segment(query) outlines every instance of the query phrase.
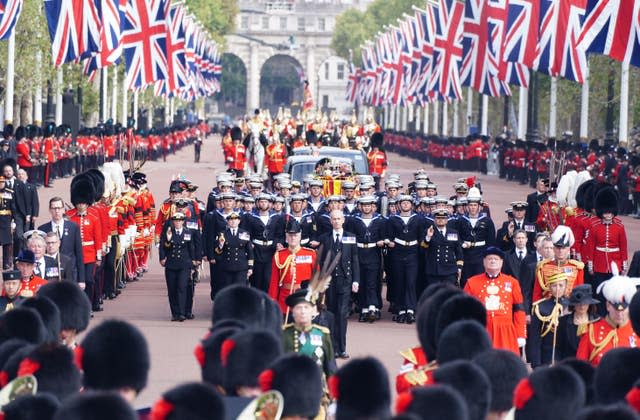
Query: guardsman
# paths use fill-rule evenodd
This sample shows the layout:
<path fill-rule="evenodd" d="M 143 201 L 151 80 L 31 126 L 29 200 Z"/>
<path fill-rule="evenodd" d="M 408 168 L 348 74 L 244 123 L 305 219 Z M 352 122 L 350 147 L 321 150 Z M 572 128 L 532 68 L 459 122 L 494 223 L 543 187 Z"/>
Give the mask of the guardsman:
<path fill-rule="evenodd" d="M 2 246 L 2 265 L 4 270 L 12 268 L 13 250 L 13 236 L 12 232 L 14 228 L 14 215 L 16 211 L 13 192 L 5 188 L 6 183 L 4 177 L 0 175 L 0 243 Z"/>
<path fill-rule="evenodd" d="M 228 158 L 229 165 L 229 169 L 233 171 L 237 176 L 243 176 L 247 160 L 246 147 L 242 143 L 242 130 L 238 127 L 233 127 L 231 130 L 231 136 L 233 143 L 230 148 L 230 154 Z"/>
<path fill-rule="evenodd" d="M 563 225 L 559 225 L 550 237 L 554 245 L 554 258 L 551 260 L 543 260 L 537 264 L 532 297 L 533 302 L 540 300 L 549 296 L 550 291 L 547 285 L 549 278 L 558 272 L 563 272 L 567 277 L 567 284 L 565 290 L 565 297 L 569 296 L 573 287 L 584 283 L 584 264 L 576 260 L 570 259 L 570 249 L 575 239 L 570 228 Z"/>
<path fill-rule="evenodd" d="M 219 233 L 217 239 L 217 245 L 214 250 L 215 265 L 217 266 L 216 275 L 216 292 L 214 295 L 227 286 L 235 284 L 247 285 L 249 277 L 253 274 L 254 252 L 249 232 L 239 227 L 241 217 L 238 213 L 234 211 L 226 217 L 227 223 L 227 228 Z"/>
<path fill-rule="evenodd" d="M 533 368 L 543 365 L 554 364 L 556 360 L 559 360 L 556 348 L 558 340 L 557 333 L 557 329 L 560 321 L 560 317 L 567 315 L 568 299 L 566 298 L 567 276 L 564 272 L 560 271 L 546 278 L 545 277 L 546 285 L 550 292 L 550 297 L 534 302 L 532 306 L 531 322 L 529 328 L 527 348 L 530 362 Z"/>
<path fill-rule="evenodd" d="M 495 231 L 495 227 L 491 219 L 480 212 L 480 205 L 482 198 L 478 189 L 474 187 L 470 189 L 467 199 L 467 203 L 468 214 L 459 219 L 458 229 L 461 238 L 464 257 L 464 264 L 461 282 L 462 287 L 468 278 L 483 272 L 483 254 L 485 249 L 489 246 L 493 245 L 496 236 Z"/>
<path fill-rule="evenodd" d="M 161 234 L 159 253 L 160 264 L 165 268 L 165 277 L 168 291 L 169 303 L 172 317 L 171 321 L 182 322 L 186 319 L 194 319 L 193 313 L 187 310 L 189 305 L 187 301 L 188 297 L 187 289 L 190 272 L 192 267 L 197 264 L 198 257 L 195 253 L 193 231 L 184 226 L 185 218 L 184 214 L 177 212 L 172 215 L 170 224 L 166 224 Z"/>
<path fill-rule="evenodd" d="M 434 224 L 430 226 L 427 230 L 425 238 L 427 248 L 425 266 L 426 270 L 427 284 L 431 284 L 442 282 L 459 285 L 464 264 L 461 244 L 459 234 L 457 230 L 447 225 L 449 215 L 447 209 L 436 209 L 432 214 L 434 217 Z"/>
<path fill-rule="evenodd" d="M 265 164 L 267 168 L 269 176 L 269 180 L 272 184 L 274 176 L 283 172 L 287 154 L 286 152 L 286 148 L 280 141 L 278 136 L 274 136 L 273 143 L 269 144 L 266 148 L 265 160 Z"/>
<path fill-rule="evenodd" d="M 278 251 L 274 254 L 271 269 L 271 277 L 269 289 L 269 295 L 278 302 L 283 313 L 287 312 L 286 298 L 301 287 L 302 282 L 310 280 L 312 276 L 316 263 L 316 252 L 312 249 L 300 246 L 301 236 L 301 229 L 300 225 L 294 218 L 290 218 L 287 222 L 285 229 L 286 240 L 288 247 Z"/>
<path fill-rule="evenodd" d="M 586 262 L 589 272 L 592 276 L 592 287 L 596 290 L 601 283 L 610 278 L 615 270 L 611 265 L 615 265 L 620 272 L 625 272 L 628 268 L 628 254 L 626 233 L 623 224 L 617 216 L 618 212 L 618 195 L 613 187 L 607 186 L 599 190 L 595 198 L 595 206 L 597 218 L 594 218 L 588 232 L 585 245 L 582 251 L 583 260 Z M 600 307 L 600 315 L 604 315 L 604 308 Z"/>
<path fill-rule="evenodd" d="M 255 259 L 253 275 L 250 279 L 251 286 L 267 292 L 270 284 L 271 264 L 276 248 L 276 242 L 275 238 L 278 215 L 270 210 L 273 197 L 266 193 L 262 193 L 255 199 L 256 209 L 252 212 L 244 213 L 242 217 L 241 226 L 249 232 L 253 246 Z"/>
<path fill-rule="evenodd" d="M 156 243 L 159 243 L 159 238 L 165 224 L 171 217 L 175 211 L 174 201 L 182 196 L 183 192 L 183 182 L 179 180 L 172 180 L 169 189 L 169 198 L 164 200 L 158 211 L 155 223 L 155 227 L 154 231 Z"/>
<path fill-rule="evenodd" d="M 21 272 L 18 270 L 10 270 L 2 272 L 3 283 L 2 296 L 0 296 L 0 313 L 3 313 L 12 309 L 18 304 L 24 300 L 24 298 L 20 296 L 21 282 Z"/>
<path fill-rule="evenodd" d="M 95 290 L 95 271 L 96 265 L 101 265 L 102 255 L 102 223 L 94 213 L 88 211 L 90 205 L 92 204 L 95 197 L 95 189 L 91 180 L 84 177 L 80 178 L 77 175 L 71 187 L 71 202 L 75 207 L 68 211 L 67 215 L 71 221 L 77 224 L 80 230 L 85 276 L 85 292 L 92 303 L 92 307 L 93 311 L 101 311 L 100 301 L 100 297 Z"/>
<path fill-rule="evenodd" d="M 359 322 L 373 322 L 381 317 L 382 300 L 380 294 L 382 275 L 382 251 L 384 244 L 386 224 L 385 219 L 375 212 L 375 204 L 377 200 L 375 196 L 361 196 L 358 200 L 359 212 L 354 216 L 348 218 L 346 223 L 348 227 L 356 236 L 360 269 L 360 278 L 359 305 L 362 310 L 359 318 Z"/>
<path fill-rule="evenodd" d="M 33 166 L 33 162 L 31 156 L 31 149 L 28 143 L 28 140 L 26 136 L 27 133 L 25 127 L 19 126 L 16 130 L 16 140 L 18 143 L 16 146 L 17 159 L 17 163 L 19 167 L 26 170 L 29 176 L 29 178 L 34 179 Z"/>
<path fill-rule="evenodd" d="M 47 284 L 46 280 L 38 276 L 34 275 L 35 257 L 34 253 L 27 249 L 22 249 L 19 253 L 16 259 L 16 267 L 20 274 L 21 282 L 19 295 L 24 298 L 29 298 L 35 296 L 41 286 Z"/>
<path fill-rule="evenodd" d="M 43 152 L 45 160 L 46 160 L 44 178 L 44 187 L 51 187 L 52 169 L 55 162 L 54 145 L 54 138 L 55 124 L 50 122 L 45 125 L 44 129 Z"/>
<path fill-rule="evenodd" d="M 629 305 L 636 291 L 636 284 L 628 277 L 616 276 L 601 283 L 601 290 L 596 290 L 606 299 L 606 317 L 588 325 L 588 330 L 582 337 L 579 344 L 576 357 L 582 360 L 586 360 L 594 366 L 598 365 L 605 353 L 614 348 L 624 347 L 638 348 L 639 338 L 633 330 L 629 317 Z"/>
<path fill-rule="evenodd" d="M 550 232 L 554 231 L 556 227 L 564 223 L 564 216 L 562 208 L 558 204 L 556 195 L 557 189 L 557 184 L 553 181 L 548 188 L 548 198 L 544 203 L 540 204 L 538 216 L 536 222 L 539 231 L 545 231 Z"/>
<path fill-rule="evenodd" d="M 285 352 L 291 352 L 300 353 L 310 357 L 315 361 L 322 370 L 323 374 L 327 378 L 334 374 L 337 368 L 335 360 L 330 331 L 328 328 L 313 323 L 312 321 L 316 312 L 316 302 L 317 296 L 309 296 L 311 293 L 306 289 L 301 289 L 288 296 L 285 300 L 291 311 L 293 322 L 283 326 L 283 343 Z"/>
<path fill-rule="evenodd" d="M 381 179 L 385 177 L 388 164 L 386 153 L 381 149 L 383 142 L 383 134 L 377 132 L 373 134 L 372 133 L 370 141 L 372 150 L 367 154 L 367 158 L 369 165 L 369 172 L 374 176 L 376 192 L 379 188 Z"/>
<path fill-rule="evenodd" d="M 490 246 L 483 251 L 483 264 L 485 272 L 471 277 L 465 285 L 464 290 L 484 304 L 487 314 L 487 329 L 493 344 L 494 348 L 509 350 L 519 355 L 519 349 L 526 345 L 526 318 L 524 310 L 522 294 L 518 280 L 501 272 L 505 255 L 498 247 Z"/>
<path fill-rule="evenodd" d="M 277 250 L 285 249 L 286 245 L 285 229 L 290 219 L 294 219 L 300 224 L 301 230 L 301 236 L 300 245 L 304 246 L 308 245 L 314 232 L 315 222 L 314 214 L 307 211 L 306 198 L 306 194 L 293 194 L 289 206 L 289 212 L 276 215 L 276 225 L 274 237 L 276 244 Z"/>
<path fill-rule="evenodd" d="M 416 285 L 418 274 L 418 254 L 420 242 L 424 239 L 425 229 L 425 219 L 413 211 L 413 198 L 409 195 L 400 195 L 398 201 L 399 213 L 389 216 L 387 223 L 387 235 L 384 243 L 390 248 L 389 257 L 391 261 L 391 269 L 393 273 L 393 291 L 392 298 L 397 310 L 395 321 L 399 323 L 411 323 L 415 322 L 416 290 Z"/>

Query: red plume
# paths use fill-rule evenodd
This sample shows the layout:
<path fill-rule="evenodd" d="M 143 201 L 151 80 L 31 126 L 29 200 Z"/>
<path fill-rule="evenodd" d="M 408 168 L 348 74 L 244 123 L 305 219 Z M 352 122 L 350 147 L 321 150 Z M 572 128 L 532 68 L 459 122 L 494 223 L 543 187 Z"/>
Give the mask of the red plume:
<path fill-rule="evenodd" d="M 195 347 L 194 351 L 194 355 L 199 364 L 201 368 L 204 367 L 206 357 L 204 349 L 201 343 Z"/>
<path fill-rule="evenodd" d="M 630 407 L 632 407 L 636 412 L 640 414 L 640 387 L 636 386 L 635 386 L 627 393 L 625 398 Z"/>
<path fill-rule="evenodd" d="M 79 344 L 74 350 L 74 359 L 75 363 L 79 370 L 83 371 L 83 360 L 84 350 Z"/>
<path fill-rule="evenodd" d="M 274 374 L 273 370 L 269 369 L 267 369 L 260 374 L 258 378 L 258 383 L 262 392 L 265 392 L 271 390 L 274 376 Z"/>
<path fill-rule="evenodd" d="M 236 345 L 235 341 L 231 339 L 227 339 L 222 343 L 221 348 L 221 360 L 223 367 L 226 367 L 228 360 L 229 355 Z"/>
<path fill-rule="evenodd" d="M 5 371 L 0 371 L 0 387 L 3 387 L 8 384 L 9 380 L 8 373 Z"/>
<path fill-rule="evenodd" d="M 513 401 L 515 408 L 519 410 L 523 408 L 527 403 L 534 395 L 534 391 L 528 378 L 523 378 L 518 384 L 514 390 L 514 396 Z"/>
<path fill-rule="evenodd" d="M 17 377 L 29 375 L 34 375 L 40 368 L 40 363 L 28 358 L 24 358 L 21 362 L 18 368 Z"/>
<path fill-rule="evenodd" d="M 411 392 L 409 390 L 398 395 L 396 402 L 396 413 L 400 414 L 405 413 L 412 402 L 413 400 L 413 396 Z"/>
<path fill-rule="evenodd" d="M 150 420 L 165 420 L 168 415 L 172 412 L 174 408 L 173 404 L 163 399 L 161 399 L 156 402 L 151 411 L 150 416 Z"/>
<path fill-rule="evenodd" d="M 472 188 L 475 185 L 476 181 L 476 176 L 469 176 L 465 181 L 466 185 L 467 183 L 468 188 Z"/>
<path fill-rule="evenodd" d="M 334 375 L 329 377 L 327 383 L 330 394 L 334 399 L 338 400 L 339 398 L 339 377 L 336 375 Z"/>

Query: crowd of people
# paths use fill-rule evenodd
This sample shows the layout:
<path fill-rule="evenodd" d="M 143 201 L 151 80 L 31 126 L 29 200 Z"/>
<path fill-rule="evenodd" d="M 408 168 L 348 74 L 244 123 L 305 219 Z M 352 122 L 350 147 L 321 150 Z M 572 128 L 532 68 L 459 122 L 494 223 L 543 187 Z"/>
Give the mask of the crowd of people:
<path fill-rule="evenodd" d="M 156 210 L 144 173 L 124 170 L 112 162 L 76 175 L 70 189 L 73 208 L 66 212 L 61 197 L 50 200 L 51 221 L 28 233 L 27 247 L 19 252 L 14 267 L 3 271 L 3 295 L 0 300 L 6 312 L 0 316 L 0 380 L 5 384 L 32 384 L 38 388 L 2 407 L 6 419 L 18 419 L 30 412 L 38 419 L 88 418 L 98 411 L 106 418 L 201 419 L 269 418 L 404 419 L 637 419 L 640 412 L 640 296 L 635 292 L 640 278 L 640 253 L 628 262 L 627 236 L 619 214 L 620 191 L 598 175 L 569 170 L 555 185 L 545 172 L 536 177 L 534 192 L 510 204 L 502 221 L 496 209 L 489 206 L 475 177 L 463 177 L 449 189 L 419 169 L 407 185 L 388 171 L 384 146 L 397 140 L 373 128 L 357 146 L 366 150 L 371 175 L 332 176 L 322 169 L 298 182 L 264 157 L 262 172 L 254 158 L 235 168 L 236 155 L 224 154 L 229 171 L 219 174 L 205 201 L 197 198 L 198 185 L 181 175 L 169 184 L 168 196 Z M 166 280 L 171 322 L 194 320 L 193 293 L 208 263 L 212 305 L 211 328 L 195 347 L 194 356 L 201 369 L 201 379 L 166 391 L 152 407 L 134 412 L 135 398 L 146 385 L 150 358 L 144 334 L 124 321 L 106 320 L 78 340 L 78 334 L 87 328 L 92 311 L 100 310 L 100 299 L 118 291 L 119 281 L 134 281 L 148 268 L 149 248 L 156 244 Z M 396 377 L 394 409 L 389 373 L 376 357 L 356 358 L 337 366 L 336 359 L 347 359 L 348 322 L 370 323 L 372 334 L 387 308 L 396 324 L 415 324 L 419 346 L 399 350 L 402 357 Z M 296 142 L 323 147 L 325 138 L 308 125 L 279 143 L 276 125 L 261 124 L 257 134 L 288 154 Z M 253 131 L 250 125 L 228 129 L 222 143 L 237 148 Z M 453 166 L 461 170 L 485 167 L 481 156 Z M 446 157 L 432 164 L 453 167 Z M 351 129 L 351 138 L 366 133 Z"/>

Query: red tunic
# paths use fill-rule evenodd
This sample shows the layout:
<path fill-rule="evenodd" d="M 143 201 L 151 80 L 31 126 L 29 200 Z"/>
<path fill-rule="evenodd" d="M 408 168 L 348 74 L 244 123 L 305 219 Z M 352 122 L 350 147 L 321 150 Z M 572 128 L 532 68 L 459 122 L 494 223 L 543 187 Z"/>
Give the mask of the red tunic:
<path fill-rule="evenodd" d="M 229 159 L 229 169 L 239 170 L 239 171 L 243 170 L 246 162 L 246 149 L 244 145 L 240 144 L 235 144 L 231 146 L 231 153 Z"/>
<path fill-rule="evenodd" d="M 265 162 L 269 173 L 278 174 L 284 172 L 284 167 L 286 160 L 286 149 L 284 145 L 280 144 L 272 144 L 266 147 Z"/>
<path fill-rule="evenodd" d="M 376 174 L 382 177 L 385 173 L 387 165 L 387 161 L 386 154 L 382 151 L 370 151 L 367 155 L 367 159 L 369 163 L 370 174 Z"/>
<path fill-rule="evenodd" d="M 21 280 L 21 285 L 19 293 L 21 297 L 27 298 L 35 296 L 40 287 L 48 283 L 46 280 L 37 276 L 33 275 L 29 281 Z"/>
<path fill-rule="evenodd" d="M 518 280 L 508 275 L 501 273 L 494 279 L 488 277 L 485 272 L 471 277 L 466 284 L 464 290 L 484 303 L 487 313 L 487 330 L 495 348 L 510 350 L 519 355 L 517 338 L 526 338 L 526 326 L 525 313 L 523 307 L 523 297 Z"/>
<path fill-rule="evenodd" d="M 565 294 L 566 297 L 570 296 L 571 292 L 574 287 L 584 283 L 584 264 L 579 261 L 570 259 L 564 264 L 560 264 L 555 260 L 544 260 L 537 265 L 534 286 L 533 285 L 532 302 L 550 297 L 550 293 L 548 289 L 546 278 L 559 272 L 564 272 L 567 276 L 567 284 Z"/>
<path fill-rule="evenodd" d="M 593 366 L 597 366 L 606 352 L 614 348 L 623 347 L 628 347 L 635 348 L 638 344 L 638 338 L 633 330 L 630 322 L 623 326 L 617 328 L 609 322 L 608 317 L 589 324 L 587 332 L 582 337 L 579 344 L 576 356 L 579 359 L 590 362 Z"/>
<path fill-rule="evenodd" d="M 605 223 L 599 218 L 592 223 L 586 239 L 586 243 L 582 251 L 583 260 L 597 273 L 611 273 L 611 262 L 615 263 L 619 271 L 627 269 L 628 250 L 627 252 L 627 239 L 624 227 L 618 219 L 614 219 L 612 223 Z"/>
<path fill-rule="evenodd" d="M 400 353 L 403 358 L 403 361 L 399 372 L 396 378 L 396 390 L 398 393 L 402 393 L 415 386 L 414 382 L 419 382 L 414 379 L 419 378 L 419 376 L 411 373 L 427 365 L 428 361 L 424 352 L 420 346 L 419 346 L 401 351 Z M 428 377 L 427 373 L 424 374 Z"/>
<path fill-rule="evenodd" d="M 16 146 L 17 160 L 17 164 L 22 168 L 29 168 L 33 166 L 33 164 L 31 161 L 30 148 L 26 141 L 20 141 Z"/>
<path fill-rule="evenodd" d="M 100 255 L 102 244 L 102 223 L 95 215 L 88 212 L 83 215 L 79 215 L 76 209 L 72 209 L 67 212 L 70 220 L 74 222 L 79 226 L 81 239 L 82 243 L 83 257 L 84 264 L 88 264 L 95 263 Z"/>
<path fill-rule="evenodd" d="M 316 252 L 309 248 L 301 247 L 294 253 L 288 248 L 276 252 L 273 257 L 272 264 L 271 280 L 269 290 L 269 295 L 275 300 L 279 302 L 282 311 L 286 314 L 287 308 L 285 301 L 287 296 L 299 289 L 302 281 L 311 279 L 316 260 Z"/>

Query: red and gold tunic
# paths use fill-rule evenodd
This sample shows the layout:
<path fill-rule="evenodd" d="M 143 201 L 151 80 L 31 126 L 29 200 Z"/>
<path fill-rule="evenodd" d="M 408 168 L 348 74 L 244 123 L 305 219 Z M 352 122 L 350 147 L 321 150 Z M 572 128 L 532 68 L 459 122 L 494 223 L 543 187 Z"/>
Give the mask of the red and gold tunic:
<path fill-rule="evenodd" d="M 487 329 L 493 344 L 494 348 L 510 350 L 519 355 L 517 339 L 526 337 L 526 319 L 523 304 L 523 297 L 518 280 L 508 275 L 501 273 L 494 278 L 489 277 L 485 272 L 469 278 L 465 286 L 464 291 L 480 300 L 485 306 L 487 313 Z"/>
<path fill-rule="evenodd" d="M 26 298 L 34 297 L 41 286 L 47 284 L 46 280 L 38 276 L 32 275 L 30 279 L 26 280 L 22 279 L 20 288 L 19 292 L 19 296 Z"/>
<path fill-rule="evenodd" d="M 534 302 L 551 296 L 548 288 L 546 279 L 550 276 L 559 272 L 564 272 L 567 277 L 567 284 L 565 294 L 566 298 L 570 295 L 573 288 L 584 283 L 584 264 L 579 261 L 570 259 L 566 262 L 561 264 L 556 260 L 544 260 L 538 263 L 536 270 L 536 279 L 533 290 L 532 301 Z"/>
<path fill-rule="evenodd" d="M 282 312 L 286 313 L 287 307 L 285 300 L 287 296 L 299 289 L 302 282 L 311 279 L 316 260 L 316 254 L 315 250 L 309 248 L 301 247 L 294 251 L 288 248 L 276 252 L 273 257 L 272 262 L 271 281 L 269 289 L 269 295 L 275 300 L 279 302 Z"/>
<path fill-rule="evenodd" d="M 606 223 L 598 217 L 591 225 L 588 232 L 585 245 L 583 248 L 583 259 L 595 273 L 612 273 L 611 263 L 615 263 L 619 271 L 626 270 L 628 256 L 626 232 L 621 222 L 616 217 L 611 223 Z"/>
<path fill-rule="evenodd" d="M 376 174 L 383 178 L 388 164 L 386 155 L 383 151 L 377 150 L 379 151 L 371 150 L 367 155 L 367 159 L 369 164 L 369 168 L 371 175 Z"/>
<path fill-rule="evenodd" d="M 240 171 L 244 170 L 244 167 L 247 159 L 246 154 L 246 149 L 244 145 L 240 143 L 236 144 L 233 144 L 230 149 L 229 165 L 229 169 L 232 169 Z"/>
<path fill-rule="evenodd" d="M 579 344 L 576 356 L 579 359 L 590 362 L 593 366 L 597 366 L 606 352 L 612 349 L 620 347 L 635 348 L 638 344 L 638 338 L 632 329 L 631 322 L 627 322 L 624 326 L 618 327 L 606 317 L 593 323 L 589 324 L 587 332 L 582 337 Z"/>
<path fill-rule="evenodd" d="M 282 144 L 274 144 L 276 143 L 270 145 L 266 147 L 265 162 L 269 173 L 278 174 L 284 172 L 284 167 L 286 160 L 286 147 Z"/>
<path fill-rule="evenodd" d="M 403 358 L 402 364 L 399 372 L 396 378 L 396 390 L 399 394 L 417 385 L 414 383 L 422 376 L 418 373 L 411 373 L 427 365 L 428 361 L 422 347 L 418 346 L 401 351 L 400 354 Z M 426 372 L 424 374 L 428 376 Z"/>
<path fill-rule="evenodd" d="M 77 209 L 72 209 L 67 212 L 69 219 L 77 224 L 80 230 L 80 234 L 82 243 L 83 257 L 84 264 L 88 264 L 95 263 L 97 259 L 100 259 L 102 244 L 102 224 L 94 214 L 88 212 L 82 215 L 78 213 Z"/>

